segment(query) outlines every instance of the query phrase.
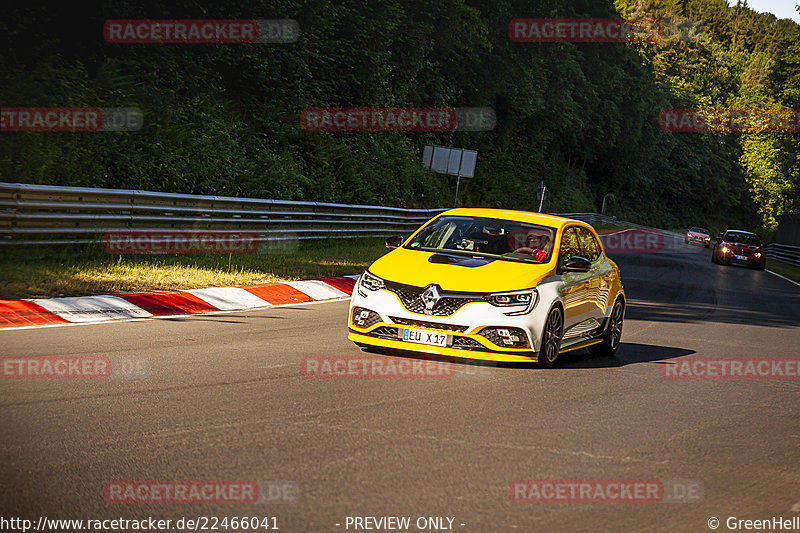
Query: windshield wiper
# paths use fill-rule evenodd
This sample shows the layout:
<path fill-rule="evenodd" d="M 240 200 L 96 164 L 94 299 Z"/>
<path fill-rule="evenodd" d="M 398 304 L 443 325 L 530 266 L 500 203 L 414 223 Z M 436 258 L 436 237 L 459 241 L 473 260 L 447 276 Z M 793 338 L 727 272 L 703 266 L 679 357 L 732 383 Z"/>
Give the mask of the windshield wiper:
<path fill-rule="evenodd" d="M 545 264 L 533 260 L 529 260 L 521 258 L 516 258 L 503 255 L 485 253 L 466 250 L 433 248 L 425 247 L 410 248 L 410 249 L 427 251 L 437 253 L 448 254 L 465 255 L 477 258 L 490 258 L 492 259 L 526 263 L 533 264 Z"/>
<path fill-rule="evenodd" d="M 488 257 L 499 257 L 492 254 L 488 254 L 467 250 L 462 250 L 454 249 L 456 250 L 447 249 L 424 247 L 410 248 L 414 249 L 433 252 L 436 253 L 442 253 L 447 254 L 449 253 L 462 255 L 466 255 L 483 258 Z"/>

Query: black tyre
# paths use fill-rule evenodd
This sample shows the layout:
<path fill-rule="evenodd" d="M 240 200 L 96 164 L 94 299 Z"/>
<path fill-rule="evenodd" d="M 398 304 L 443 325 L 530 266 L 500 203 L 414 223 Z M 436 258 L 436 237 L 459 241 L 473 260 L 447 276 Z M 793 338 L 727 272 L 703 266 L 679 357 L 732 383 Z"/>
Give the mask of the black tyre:
<path fill-rule="evenodd" d="M 550 312 L 548 316 L 543 330 L 538 360 L 540 365 L 546 367 L 553 367 L 557 363 L 563 332 L 563 316 L 559 307 L 554 307 Z"/>
<path fill-rule="evenodd" d="M 624 319 L 624 304 L 622 299 L 618 299 L 615 303 L 610 316 L 608 325 L 604 334 L 602 342 L 589 347 L 590 352 L 596 356 L 613 357 L 618 349 L 621 337 Z"/>

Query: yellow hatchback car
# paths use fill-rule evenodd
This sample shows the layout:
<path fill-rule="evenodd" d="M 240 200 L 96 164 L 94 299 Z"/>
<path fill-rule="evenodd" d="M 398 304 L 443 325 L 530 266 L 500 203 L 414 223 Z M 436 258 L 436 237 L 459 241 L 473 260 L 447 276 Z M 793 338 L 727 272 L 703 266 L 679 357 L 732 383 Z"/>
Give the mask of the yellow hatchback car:
<path fill-rule="evenodd" d="M 625 297 L 617 265 L 606 256 L 594 228 L 580 221 L 537 213 L 510 210 L 461 208 L 447 211 L 430 220 L 407 239 L 392 236 L 385 244 L 393 250 L 376 261 L 361 275 L 352 294 L 349 315 L 349 339 L 362 347 L 406 350 L 438 355 L 508 362 L 538 362 L 546 367 L 555 365 L 560 353 L 586 347 L 597 355 L 614 356 L 620 342 L 625 310 Z"/>

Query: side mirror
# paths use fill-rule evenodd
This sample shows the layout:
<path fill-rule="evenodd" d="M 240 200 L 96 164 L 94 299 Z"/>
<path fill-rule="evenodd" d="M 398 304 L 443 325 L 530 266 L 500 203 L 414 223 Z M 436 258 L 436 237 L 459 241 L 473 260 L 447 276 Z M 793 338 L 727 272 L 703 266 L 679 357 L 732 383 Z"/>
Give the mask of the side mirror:
<path fill-rule="evenodd" d="M 405 239 L 401 236 L 393 236 L 388 238 L 385 242 L 386 248 L 390 249 L 394 249 L 400 247 Z"/>
<path fill-rule="evenodd" d="M 587 259 L 580 256 L 573 256 L 568 259 L 566 263 L 561 269 L 562 272 L 588 272 L 591 268 L 591 262 Z"/>

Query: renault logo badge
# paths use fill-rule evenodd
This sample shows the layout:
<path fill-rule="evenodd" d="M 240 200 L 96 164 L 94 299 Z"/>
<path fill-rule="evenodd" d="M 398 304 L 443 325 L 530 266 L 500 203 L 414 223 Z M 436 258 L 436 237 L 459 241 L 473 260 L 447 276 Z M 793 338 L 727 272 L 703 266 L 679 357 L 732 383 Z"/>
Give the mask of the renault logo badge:
<path fill-rule="evenodd" d="M 420 297 L 425 305 L 426 311 L 429 314 L 437 304 L 441 298 L 437 285 L 431 284 L 421 293 Z"/>

